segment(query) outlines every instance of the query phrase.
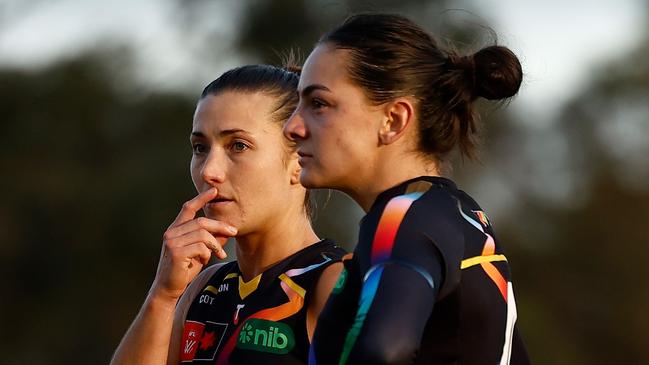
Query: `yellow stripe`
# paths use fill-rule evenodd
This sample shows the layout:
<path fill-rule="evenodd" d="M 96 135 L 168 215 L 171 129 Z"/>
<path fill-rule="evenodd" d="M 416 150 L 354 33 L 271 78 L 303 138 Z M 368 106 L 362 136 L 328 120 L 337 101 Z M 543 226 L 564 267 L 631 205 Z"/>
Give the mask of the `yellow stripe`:
<path fill-rule="evenodd" d="M 408 184 L 405 194 L 408 194 L 416 192 L 421 192 L 423 193 L 427 191 L 431 188 L 432 184 L 431 182 L 427 181 L 418 181 L 416 182 Z"/>
<path fill-rule="evenodd" d="M 218 294 L 218 289 L 213 286 L 210 285 L 206 287 L 203 291 L 208 291 L 213 293 L 214 294 Z"/>
<path fill-rule="evenodd" d="M 301 287 L 291 279 L 291 278 L 284 274 L 280 274 L 279 279 L 281 280 L 285 283 L 296 292 L 303 298 L 305 297 L 306 290 Z"/>
<path fill-rule="evenodd" d="M 223 280 L 223 281 L 225 280 L 229 280 L 227 279 L 238 277 L 238 273 L 230 273 L 228 274 L 227 274 Z"/>
<path fill-rule="evenodd" d="M 461 269 L 465 269 L 482 263 L 489 262 L 503 261 L 507 261 L 506 257 L 501 254 L 497 254 L 499 255 L 477 256 L 462 260 L 461 265 Z"/>
<path fill-rule="evenodd" d="M 240 297 L 243 301 L 246 297 L 256 290 L 260 282 L 262 275 L 261 273 L 254 278 L 248 282 L 244 282 L 242 277 L 240 275 L 239 278 L 239 293 Z"/>

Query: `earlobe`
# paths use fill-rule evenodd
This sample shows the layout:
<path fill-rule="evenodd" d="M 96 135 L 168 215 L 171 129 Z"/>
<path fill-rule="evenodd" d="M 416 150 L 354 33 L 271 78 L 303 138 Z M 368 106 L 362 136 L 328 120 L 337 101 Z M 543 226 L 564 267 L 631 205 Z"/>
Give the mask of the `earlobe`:
<path fill-rule="evenodd" d="M 393 143 L 403 135 L 413 118 L 413 113 L 414 109 L 411 101 L 405 98 L 400 98 L 387 104 L 385 111 L 385 121 L 383 122 L 379 131 L 379 140 L 381 144 L 386 145 Z"/>
<path fill-rule="evenodd" d="M 300 184 L 300 178 L 301 168 L 298 163 L 296 159 L 290 163 L 295 166 L 293 168 L 293 166 L 290 178 L 290 182 L 292 185 L 299 184 Z"/>

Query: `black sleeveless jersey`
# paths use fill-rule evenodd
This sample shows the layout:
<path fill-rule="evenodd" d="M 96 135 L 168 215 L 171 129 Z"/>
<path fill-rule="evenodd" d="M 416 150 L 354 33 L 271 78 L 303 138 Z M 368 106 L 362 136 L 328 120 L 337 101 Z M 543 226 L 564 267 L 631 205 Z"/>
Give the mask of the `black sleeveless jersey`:
<path fill-rule="evenodd" d="M 482 364 L 500 365 L 529 363 L 526 351 L 515 324 L 517 315 L 508 263 L 487 216 L 473 199 L 458 189 L 452 181 L 439 177 L 421 177 L 403 183 L 380 194 L 361 223 L 358 244 L 351 259 L 343 261 L 345 268 L 319 318 L 309 358 L 310 364 Z"/>
<path fill-rule="evenodd" d="M 217 270 L 190 305 L 184 324 L 180 355 L 181 364 L 306 364 L 310 342 L 306 330 L 306 315 L 311 293 L 314 289 L 324 268 L 340 259 L 345 252 L 329 240 L 324 240 L 307 247 L 274 265 L 250 281 L 244 282 L 236 261 L 228 263 Z"/>

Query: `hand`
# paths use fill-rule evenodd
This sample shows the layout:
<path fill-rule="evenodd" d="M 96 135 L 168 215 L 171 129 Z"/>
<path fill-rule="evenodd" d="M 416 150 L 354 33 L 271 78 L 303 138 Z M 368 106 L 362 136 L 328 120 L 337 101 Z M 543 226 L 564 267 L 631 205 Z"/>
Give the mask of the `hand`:
<path fill-rule="evenodd" d="M 203 217 L 195 218 L 197 212 L 217 196 L 217 188 L 211 188 L 185 203 L 177 217 L 163 235 L 163 245 L 155 281 L 152 287 L 153 294 L 176 302 L 188 285 L 208 262 L 213 251 L 221 259 L 226 258 L 226 254 L 222 247 L 229 237 L 236 235 L 237 229 L 223 222 Z"/>

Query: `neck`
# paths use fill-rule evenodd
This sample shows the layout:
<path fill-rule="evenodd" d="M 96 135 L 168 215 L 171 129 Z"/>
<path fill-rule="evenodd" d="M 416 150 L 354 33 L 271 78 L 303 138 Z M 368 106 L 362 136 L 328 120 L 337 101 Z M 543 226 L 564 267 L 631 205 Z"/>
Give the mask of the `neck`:
<path fill-rule="evenodd" d="M 365 212 L 368 212 L 374 202 L 379 194 L 405 181 L 422 176 L 440 176 L 439 168 L 436 162 L 426 160 L 419 155 L 414 153 L 400 154 L 390 153 L 385 153 L 378 156 L 377 161 L 381 161 L 366 169 L 366 174 L 359 174 L 363 178 L 359 179 L 359 184 L 354 184 L 354 188 L 345 191 L 351 198 L 357 202 Z"/>
<path fill-rule="evenodd" d="M 248 281 L 264 272 L 267 268 L 298 251 L 320 240 L 311 227 L 310 220 L 300 207 L 298 214 L 286 214 L 273 221 L 266 230 L 241 235 L 236 238 L 237 243 L 236 248 L 238 265 L 243 275 L 243 280 Z"/>

